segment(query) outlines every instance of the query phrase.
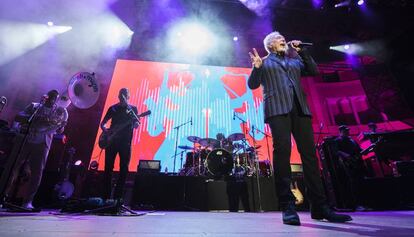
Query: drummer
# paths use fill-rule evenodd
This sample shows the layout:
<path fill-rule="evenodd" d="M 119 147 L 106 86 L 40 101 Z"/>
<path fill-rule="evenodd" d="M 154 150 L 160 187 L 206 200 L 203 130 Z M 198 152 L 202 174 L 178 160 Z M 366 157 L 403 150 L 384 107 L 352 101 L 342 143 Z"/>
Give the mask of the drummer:
<path fill-rule="evenodd" d="M 234 149 L 234 147 L 233 142 L 226 138 L 223 133 L 217 133 L 216 136 L 216 138 L 219 142 L 214 145 L 214 149 L 216 149 L 220 148 L 224 149 L 230 153 L 232 153 Z"/>

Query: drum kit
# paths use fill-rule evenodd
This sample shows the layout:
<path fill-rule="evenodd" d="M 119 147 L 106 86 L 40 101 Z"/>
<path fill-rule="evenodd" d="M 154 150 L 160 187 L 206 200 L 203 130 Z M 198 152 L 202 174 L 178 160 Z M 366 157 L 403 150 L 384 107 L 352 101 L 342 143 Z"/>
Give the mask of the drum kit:
<path fill-rule="evenodd" d="M 194 144 L 192 146 L 184 145 L 178 146 L 178 148 L 187 151 L 185 158 L 185 162 L 183 166 L 179 171 L 179 175 L 186 176 L 201 176 L 220 177 L 228 175 L 251 176 L 255 175 L 266 176 L 271 176 L 270 162 L 258 161 L 258 158 L 256 150 L 260 148 L 260 145 L 253 147 L 248 144 L 243 133 L 234 133 L 225 138 L 219 139 L 209 138 L 202 138 L 195 136 L 188 136 L 187 140 Z"/>

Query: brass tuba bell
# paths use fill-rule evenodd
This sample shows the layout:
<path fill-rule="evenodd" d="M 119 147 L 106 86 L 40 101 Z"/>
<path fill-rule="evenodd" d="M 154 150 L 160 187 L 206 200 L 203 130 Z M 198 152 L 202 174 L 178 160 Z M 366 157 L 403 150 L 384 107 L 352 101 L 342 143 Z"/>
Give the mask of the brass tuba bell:
<path fill-rule="evenodd" d="M 82 109 L 86 109 L 92 107 L 97 101 L 99 97 L 100 91 L 99 83 L 97 82 L 95 77 L 95 73 L 83 72 L 78 72 L 71 78 L 69 83 L 67 93 L 68 91 L 68 96 L 72 104 L 76 107 Z"/>

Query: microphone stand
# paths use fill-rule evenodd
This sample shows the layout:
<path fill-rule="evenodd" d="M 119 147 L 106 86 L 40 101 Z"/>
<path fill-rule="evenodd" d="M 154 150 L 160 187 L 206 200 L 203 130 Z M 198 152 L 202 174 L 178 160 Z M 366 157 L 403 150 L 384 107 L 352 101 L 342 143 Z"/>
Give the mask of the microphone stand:
<path fill-rule="evenodd" d="M 320 144 L 319 144 L 322 132 L 323 127 L 324 127 L 322 122 L 319 129 L 317 141 L 315 145 L 315 149 L 318 149 Z"/>
<path fill-rule="evenodd" d="M 256 126 L 252 125 L 252 132 L 253 144 L 254 162 L 255 167 L 256 171 L 256 181 L 258 190 L 259 206 L 259 212 L 262 212 L 261 197 L 260 181 L 260 177 L 259 162 L 258 156 L 256 148 L 256 142 L 255 135 L 254 130 L 255 132 L 255 127 Z"/>
<path fill-rule="evenodd" d="M 186 151 L 184 150 L 179 153 L 175 155 L 171 156 L 171 158 L 176 158 L 174 157 L 180 155 L 181 157 L 181 163 L 180 167 L 182 167 L 183 157 L 183 153 Z"/>
<path fill-rule="evenodd" d="M 17 145 L 17 141 L 21 140 L 20 145 L 16 152 L 15 152 L 14 148 L 13 150 L 9 157 L 10 157 L 10 162 L 7 163 L 0 180 L 0 196 L 1 198 L 0 203 L 4 206 L 9 207 L 22 211 L 32 211 L 32 210 L 15 205 L 10 203 L 5 200 L 7 197 L 5 193 L 4 194 L 7 185 L 9 184 L 11 174 L 14 172 L 16 164 L 25 145 L 26 145 L 28 136 L 29 135 L 31 126 L 34 119 L 37 115 L 40 109 L 44 104 L 43 103 L 39 103 L 39 105 L 34 111 L 27 121 L 28 121 L 27 131 L 24 135 L 22 139 L 15 139 Z M 17 136 L 19 135 L 18 133 Z"/>
<path fill-rule="evenodd" d="M 192 122 L 192 120 L 190 120 L 186 122 L 179 125 L 173 128 L 176 129 L 176 135 L 175 144 L 174 161 L 173 170 L 173 174 L 176 175 L 175 169 L 176 163 L 177 152 L 178 144 L 178 139 L 179 131 L 180 127 L 181 127 Z"/>
<path fill-rule="evenodd" d="M 237 113 L 233 113 L 235 114 L 233 116 L 241 121 L 243 125 L 241 126 L 243 127 L 242 131 L 245 137 L 242 140 L 244 144 L 248 144 L 246 142 L 246 134 L 248 134 L 246 127 L 247 121 L 246 121 L 237 115 Z M 243 152 L 246 153 L 246 149 L 247 148 L 243 147 Z"/>
<path fill-rule="evenodd" d="M 258 162 L 256 161 L 256 157 L 255 158 L 255 162 L 254 160 L 256 171 L 256 179 L 258 191 L 259 205 L 259 212 L 262 212 L 261 197 L 260 184 L 259 180 L 258 167 Z M 248 133 L 246 125 L 247 123 L 244 119 L 240 118 L 236 113 L 234 113 L 234 117 L 240 120 L 243 124 L 243 133 L 245 136 L 244 140 L 243 138 L 243 143 L 247 145 L 249 144 L 246 141 L 246 136 Z M 256 156 L 255 140 L 254 134 L 253 132 L 253 138 L 254 152 Z M 245 154 L 246 152 L 246 148 L 244 146 L 243 150 Z M 253 186 L 252 189 L 253 190 L 254 190 Z M 253 203 L 255 203 L 254 200 Z M 254 194 L 254 192 L 252 193 Z M 252 196 L 254 197 L 254 195 Z"/>
<path fill-rule="evenodd" d="M 270 165 L 270 170 L 272 176 L 273 174 L 273 166 L 271 161 L 270 160 L 270 150 L 268 138 L 271 137 L 271 136 L 257 128 L 258 127 L 252 126 L 253 133 L 254 131 L 255 130 L 260 133 L 264 135 L 266 140 L 266 144 L 268 156 L 267 159 Z"/>

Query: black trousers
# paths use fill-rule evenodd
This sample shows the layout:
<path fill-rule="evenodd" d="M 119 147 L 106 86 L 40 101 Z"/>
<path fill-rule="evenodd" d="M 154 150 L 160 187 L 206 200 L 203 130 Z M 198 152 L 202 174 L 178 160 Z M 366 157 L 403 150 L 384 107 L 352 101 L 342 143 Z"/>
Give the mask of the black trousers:
<path fill-rule="evenodd" d="M 106 148 L 105 153 L 105 158 L 104 181 L 104 189 L 103 198 L 107 199 L 111 197 L 112 185 L 112 176 L 116 155 L 119 154 L 120 160 L 120 170 L 118 179 L 116 185 L 114 196 L 115 199 L 122 198 L 123 196 L 123 191 L 126 180 L 127 173 L 131 155 L 131 144 L 130 140 L 125 141 L 123 140 L 115 140 L 113 144 Z"/>
<path fill-rule="evenodd" d="M 290 202 L 294 202 L 295 198 L 290 187 L 292 181 L 291 174 L 290 160 L 291 152 L 291 134 L 293 134 L 302 161 L 304 176 L 304 181 L 307 195 L 310 201 L 312 206 L 320 206 L 326 204 L 326 199 L 320 175 L 316 153 L 312 128 L 311 117 L 303 114 L 300 108 L 299 103 L 295 95 L 295 102 L 291 112 L 287 114 L 270 117 L 267 121 L 271 129 L 273 140 L 273 163 L 275 179 L 275 186 L 280 205 L 282 209 Z"/>

